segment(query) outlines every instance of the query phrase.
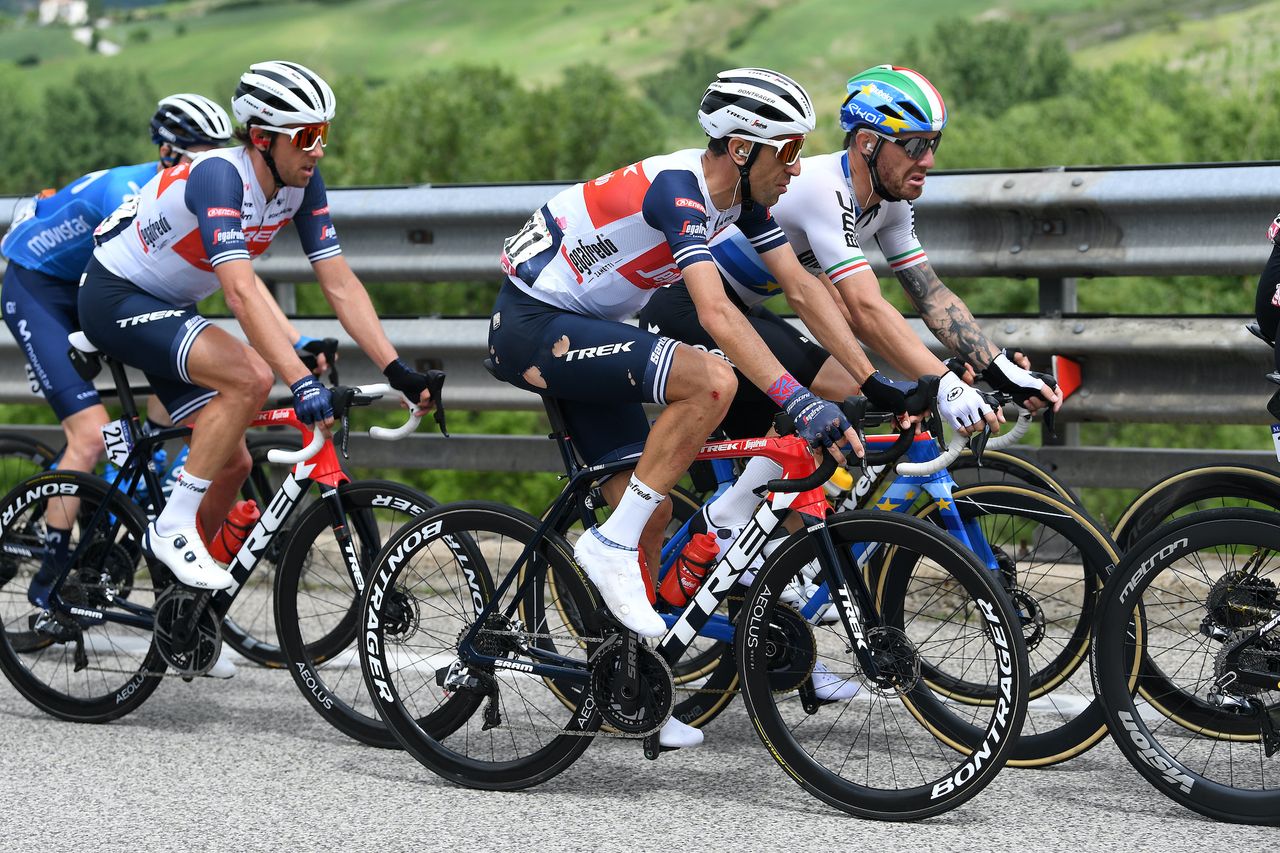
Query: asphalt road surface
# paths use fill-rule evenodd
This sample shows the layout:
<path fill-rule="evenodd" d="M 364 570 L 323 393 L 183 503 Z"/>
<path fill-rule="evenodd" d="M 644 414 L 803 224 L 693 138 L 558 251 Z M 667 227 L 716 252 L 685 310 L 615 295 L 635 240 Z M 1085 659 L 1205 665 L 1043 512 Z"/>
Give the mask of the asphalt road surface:
<path fill-rule="evenodd" d="M 0 681 L 0 851 L 334 850 L 595 851 L 842 851 L 1069 850 L 1073 853 L 1138 849 L 1199 851 L 1270 849 L 1277 830 L 1214 823 L 1172 803 L 1135 774 L 1110 742 L 1050 771 L 1006 769 L 986 790 L 958 809 L 922 823 L 897 824 L 855 819 L 826 806 L 792 783 L 761 748 L 738 702 L 710 727 L 704 748 L 644 760 L 637 742 L 599 740 L 565 773 L 538 788 L 514 794 L 473 791 L 447 784 L 404 753 L 371 749 L 346 739 L 310 710 L 286 673 L 242 665 L 232 681 L 168 681 L 133 715 L 100 727 L 65 723 L 49 718 Z"/>

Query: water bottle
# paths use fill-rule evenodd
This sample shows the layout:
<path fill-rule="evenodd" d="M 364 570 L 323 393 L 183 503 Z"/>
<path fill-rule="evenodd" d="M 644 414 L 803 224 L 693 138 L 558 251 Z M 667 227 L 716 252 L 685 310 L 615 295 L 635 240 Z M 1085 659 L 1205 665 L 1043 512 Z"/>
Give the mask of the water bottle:
<path fill-rule="evenodd" d="M 254 500 L 242 500 L 235 504 L 222 525 L 209 542 L 208 553 L 217 561 L 224 564 L 229 564 L 243 545 L 250 531 L 259 518 L 261 514 Z"/>
<path fill-rule="evenodd" d="M 660 585 L 659 594 L 669 604 L 676 607 L 683 607 L 696 592 L 713 565 L 719 553 L 719 547 L 714 533 L 708 532 L 693 535 Z"/>

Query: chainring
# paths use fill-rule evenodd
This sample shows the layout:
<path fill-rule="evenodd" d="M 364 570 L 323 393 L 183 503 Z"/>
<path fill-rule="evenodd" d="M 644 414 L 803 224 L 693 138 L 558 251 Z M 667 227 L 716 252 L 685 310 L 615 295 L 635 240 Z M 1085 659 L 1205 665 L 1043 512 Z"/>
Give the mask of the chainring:
<path fill-rule="evenodd" d="M 623 636 L 615 634 L 605 641 L 592 657 L 590 664 L 592 696 L 605 724 L 627 735 L 646 736 L 657 732 L 669 719 L 674 707 L 674 682 L 670 666 L 657 652 L 641 642 L 638 646 L 637 670 L 640 689 L 639 706 L 634 713 L 626 714 L 614 700 L 612 686 L 623 667 L 624 641 Z"/>
<path fill-rule="evenodd" d="M 220 619 L 209 606 L 199 606 L 200 615 L 185 643 L 178 645 L 174 634 L 185 629 L 196 609 L 207 594 L 174 584 L 167 588 L 157 599 L 154 621 L 155 644 L 166 664 L 182 677 L 204 676 L 218 660 L 222 645 Z"/>
<path fill-rule="evenodd" d="M 773 693 L 788 693 L 799 689 L 812 674 L 817 661 L 817 648 L 812 626 L 797 609 L 788 604 L 779 602 L 775 606 L 764 642 L 764 647 L 770 688 Z"/>

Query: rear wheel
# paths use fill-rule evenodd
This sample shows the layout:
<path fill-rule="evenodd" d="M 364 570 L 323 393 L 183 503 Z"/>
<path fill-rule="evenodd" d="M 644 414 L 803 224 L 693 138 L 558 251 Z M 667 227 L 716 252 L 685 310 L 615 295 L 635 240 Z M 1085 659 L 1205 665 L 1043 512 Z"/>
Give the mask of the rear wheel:
<path fill-rule="evenodd" d="M 984 542 L 997 565 L 987 570 L 1013 599 L 1030 662 L 1030 708 L 1010 764 L 1014 766 L 1046 766 L 1067 760 L 1088 750 L 1105 736 L 1106 726 L 1086 662 L 1097 598 L 1118 557 L 1114 547 L 1099 525 L 1078 507 L 1049 492 L 1017 486 L 983 485 L 954 490 L 952 500 L 969 529 L 976 527 L 982 538 L 973 545 L 981 554 Z M 935 671 L 926 667 L 925 677 L 936 691 L 960 703 L 990 703 L 996 699 L 987 682 L 972 683 L 963 673 L 947 669 Z M 881 585 L 896 575 L 913 571 L 916 564 L 914 554 L 891 554 L 879 576 Z M 938 502 L 929 502 L 917 514 L 941 528 L 943 523 Z"/>

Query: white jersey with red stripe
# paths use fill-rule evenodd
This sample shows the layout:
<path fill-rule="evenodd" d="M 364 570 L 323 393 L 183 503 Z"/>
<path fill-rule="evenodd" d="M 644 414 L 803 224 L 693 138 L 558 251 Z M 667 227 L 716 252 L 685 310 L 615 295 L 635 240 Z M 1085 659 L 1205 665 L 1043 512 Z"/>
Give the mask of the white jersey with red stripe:
<path fill-rule="evenodd" d="M 194 304 L 220 288 L 214 267 L 232 260 L 248 260 L 264 252 L 281 228 L 296 219 L 296 228 L 308 258 L 313 262 L 342 253 L 330 218 L 325 187 L 317 169 L 305 188 L 282 187 L 269 202 L 256 177 L 248 148 L 221 148 L 199 155 L 193 162 L 162 170 L 94 230 L 94 258 L 111 272 L 155 296 L 178 305 Z"/>
<path fill-rule="evenodd" d="M 705 149 L 690 149 L 649 158 L 560 192 L 533 215 L 523 228 L 505 241 L 501 265 L 514 284 L 537 299 L 571 312 L 607 320 L 623 320 L 641 309 L 655 289 L 682 279 L 682 269 L 694 263 L 713 260 L 706 238 L 734 222 L 742 240 L 762 253 L 787 242 L 766 208 L 757 205 L 745 213 L 739 204 L 721 212 L 712 204 L 701 165 Z"/>
<path fill-rule="evenodd" d="M 801 174 L 791 180 L 788 191 L 770 211 L 792 244 L 802 264 L 813 274 L 825 273 L 832 283 L 871 268 L 861 248 L 873 237 L 894 273 L 928 261 L 915 232 L 913 207 L 909 201 L 883 202 L 863 211 L 857 203 L 849 175 L 846 151 L 801 159 Z M 748 307 L 761 302 L 782 291 L 750 242 L 730 226 L 710 240 L 710 249 L 729 287 Z"/>

